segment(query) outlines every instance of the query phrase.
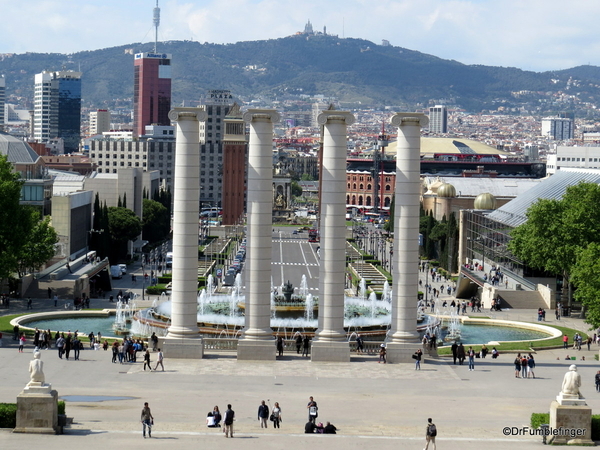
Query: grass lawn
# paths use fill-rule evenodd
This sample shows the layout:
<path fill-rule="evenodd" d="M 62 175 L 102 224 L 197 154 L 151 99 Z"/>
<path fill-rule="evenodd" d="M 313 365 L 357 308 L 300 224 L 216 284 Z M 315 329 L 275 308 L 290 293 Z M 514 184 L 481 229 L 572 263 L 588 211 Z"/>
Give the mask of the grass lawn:
<path fill-rule="evenodd" d="M 522 341 L 503 343 L 494 347 L 501 353 L 504 351 L 524 351 L 541 350 L 545 348 L 560 347 L 563 345 L 562 336 L 546 339 L 545 340 L 532 342 L 528 341 Z M 566 334 L 569 338 L 569 345 L 572 346 L 572 338 L 575 333 L 579 332 L 584 340 L 588 338 L 588 335 L 578 330 L 554 325 L 547 325 L 561 331 L 563 335 Z M 452 354 L 450 346 L 438 347 L 438 355 L 450 355 Z M 476 352 L 480 351 L 482 345 L 476 345 L 472 347 Z M 486 345 L 491 353 L 492 346 Z M 538 322 L 522 322 L 527 323 L 539 324 Z M 473 316 L 473 318 L 485 318 L 481 317 Z"/>

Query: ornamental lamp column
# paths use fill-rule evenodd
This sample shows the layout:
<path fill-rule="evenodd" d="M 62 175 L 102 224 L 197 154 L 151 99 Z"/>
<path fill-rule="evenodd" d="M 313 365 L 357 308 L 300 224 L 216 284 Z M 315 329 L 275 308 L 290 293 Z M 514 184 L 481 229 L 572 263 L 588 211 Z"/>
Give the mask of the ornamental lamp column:
<path fill-rule="evenodd" d="M 398 127 L 398 136 L 396 160 L 396 175 L 394 221 L 394 262 L 392 272 L 394 294 L 392 309 L 391 327 L 387 340 L 387 355 L 389 363 L 412 362 L 412 354 L 421 346 L 417 326 L 418 274 L 419 251 L 418 247 L 419 231 L 420 171 L 420 130 L 428 124 L 428 118 L 422 113 L 398 113 L 391 118 L 391 124 Z"/>
<path fill-rule="evenodd" d="M 237 353 L 238 360 L 275 360 L 276 356 L 272 330 L 270 325 L 271 309 L 270 299 L 271 295 L 272 226 L 273 204 L 273 161 L 272 157 L 273 141 L 273 124 L 279 121 L 280 117 L 277 111 L 268 109 L 249 109 L 243 116 L 244 121 L 250 124 L 248 151 L 247 231 L 247 245 L 246 280 L 247 291 L 245 309 L 245 327 L 242 337 L 238 342 Z"/>
<path fill-rule="evenodd" d="M 323 126 L 323 137 L 320 218 L 320 262 L 318 329 L 312 345 L 311 361 L 350 362 L 350 350 L 344 327 L 344 298 L 346 259 L 345 255 L 346 247 L 346 227 L 345 223 L 346 201 L 347 126 L 354 123 L 354 116 L 346 111 L 327 110 L 318 115 L 318 123 Z"/>
<path fill-rule="evenodd" d="M 169 112 L 169 119 L 176 123 L 175 172 L 175 180 L 173 214 L 173 247 L 171 313 L 171 324 L 162 344 L 165 356 L 180 358 L 198 358 L 203 356 L 203 345 L 197 322 L 198 244 L 199 218 L 199 175 L 200 161 L 199 122 L 207 120 L 207 113 L 199 108 L 175 108 Z"/>

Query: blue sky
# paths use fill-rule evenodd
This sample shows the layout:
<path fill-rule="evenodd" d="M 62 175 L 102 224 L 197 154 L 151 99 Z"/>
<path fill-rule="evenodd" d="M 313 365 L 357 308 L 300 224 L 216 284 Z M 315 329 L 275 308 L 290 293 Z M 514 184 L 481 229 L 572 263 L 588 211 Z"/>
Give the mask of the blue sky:
<path fill-rule="evenodd" d="M 394 45 L 465 63 L 515 67 L 538 71 L 562 69 L 584 64 L 600 65 L 600 36 L 596 18 L 600 16 L 600 1 L 594 0 L 290 0 L 158 0 L 161 11 L 160 40 L 195 40 L 201 42 L 227 43 L 285 37 L 303 29 L 309 18 L 315 29 L 340 36 L 367 39 L 379 45 L 384 38 Z M 0 0 L 0 53 L 49 52 L 66 53 L 153 41 L 152 12 L 156 0 Z"/>

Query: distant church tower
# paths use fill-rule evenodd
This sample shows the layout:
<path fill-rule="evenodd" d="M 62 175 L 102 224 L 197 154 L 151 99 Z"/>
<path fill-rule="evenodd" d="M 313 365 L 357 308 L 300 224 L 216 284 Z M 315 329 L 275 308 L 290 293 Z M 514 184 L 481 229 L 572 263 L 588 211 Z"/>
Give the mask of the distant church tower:
<path fill-rule="evenodd" d="M 314 34 L 313 28 L 311 23 L 309 19 L 306 25 L 305 24 L 304 34 Z"/>

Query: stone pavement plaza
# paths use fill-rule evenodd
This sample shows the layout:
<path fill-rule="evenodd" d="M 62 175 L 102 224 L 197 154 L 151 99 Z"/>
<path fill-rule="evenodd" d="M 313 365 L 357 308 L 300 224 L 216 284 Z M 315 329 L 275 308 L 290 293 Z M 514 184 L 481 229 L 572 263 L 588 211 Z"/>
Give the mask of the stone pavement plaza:
<path fill-rule="evenodd" d="M 373 356 L 353 359 L 352 363 L 314 363 L 291 354 L 279 361 L 266 363 L 237 361 L 234 353 L 213 354 L 202 360 L 165 360 L 166 372 L 143 372 L 141 364 L 111 364 L 111 352 L 83 350 L 80 361 L 59 360 L 55 350 L 42 351 L 46 379 L 61 396 L 123 396 L 131 399 L 96 402 L 67 402 L 67 415 L 74 418 L 74 423 L 61 437 L 13 434 L 6 430 L 0 431 L 0 449 L 12 449 L 42 445 L 46 450 L 75 448 L 102 449 L 124 444 L 125 448 L 157 448 L 166 444 L 171 448 L 188 448 L 196 444 L 220 448 L 314 448 L 342 449 L 375 448 L 380 449 L 423 448 L 425 424 L 428 417 L 433 417 L 438 429 L 438 444 L 440 449 L 508 448 L 516 445 L 529 448 L 542 446 L 540 436 L 503 436 L 503 427 L 520 427 L 528 425 L 531 412 L 547 412 L 551 401 L 559 393 L 563 376 L 570 363 L 562 358 L 573 351 L 549 350 L 537 353 L 536 379 L 515 379 L 512 354 L 501 355 L 499 359 L 476 359 L 475 371 L 469 372 L 467 366 L 455 366 L 445 358 L 427 361 L 419 372 L 411 364 L 383 365 Z M 32 356 L 31 344 L 20 355 L 10 336 L 4 336 L 0 357 L 0 402 L 14 402 L 28 380 L 27 368 Z M 586 361 L 577 361 L 584 385 L 581 390 L 594 412 L 600 411 L 600 395 L 594 391 L 594 374 L 599 368 L 593 356 L 598 347 L 592 346 L 592 351 L 582 350 L 576 354 L 586 356 Z M 225 439 L 220 430 L 207 428 L 204 421 L 207 413 L 217 404 L 223 412 L 229 402 L 236 412 L 235 441 Z M 319 404 L 319 421 L 330 421 L 339 428 L 339 435 L 303 435 L 303 428 L 307 418 L 306 402 L 311 394 Z M 261 430 L 257 417 L 257 409 L 262 399 L 281 403 L 282 419 L 281 430 Z M 141 435 L 140 413 L 144 401 L 149 401 L 155 420 L 152 440 L 144 440 Z M 508 311 L 507 315 L 525 314 Z"/>

